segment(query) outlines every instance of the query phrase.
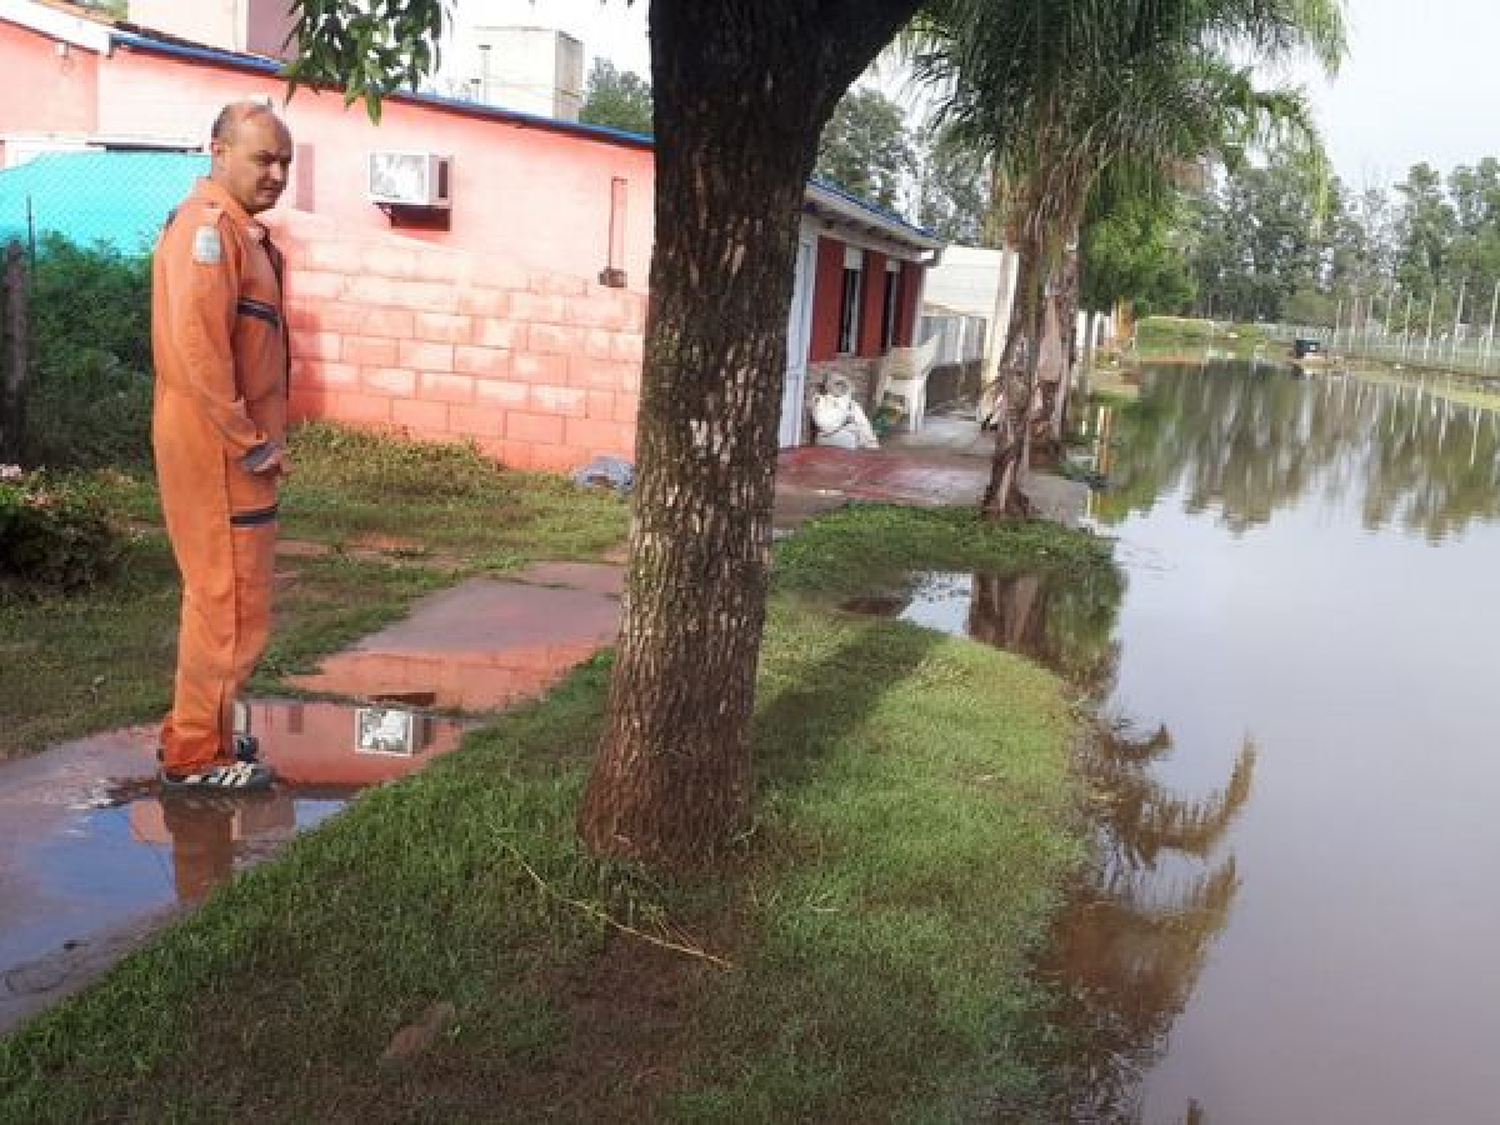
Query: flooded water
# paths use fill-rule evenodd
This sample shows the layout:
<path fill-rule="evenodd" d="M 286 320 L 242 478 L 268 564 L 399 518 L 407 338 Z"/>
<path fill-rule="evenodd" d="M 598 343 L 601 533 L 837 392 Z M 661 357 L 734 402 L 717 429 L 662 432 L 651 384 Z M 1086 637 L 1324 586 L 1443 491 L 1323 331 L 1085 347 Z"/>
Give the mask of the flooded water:
<path fill-rule="evenodd" d="M 1098 794 L 1099 870 L 1060 926 L 1048 963 L 1082 1038 L 1071 1099 L 1056 1120 L 1161 1123 L 1370 1125 L 1500 1121 L 1494 1091 L 1500 1024 L 1500 901 L 1494 868 L 1500 853 L 1500 695 L 1493 647 L 1500 636 L 1499 418 L 1416 388 L 1354 378 L 1295 379 L 1277 371 L 1222 363 L 1147 370 L 1138 408 L 1091 421 L 1107 438 L 1098 455 L 1112 486 L 1091 505 L 1094 526 L 1117 539 L 1127 588 L 1117 605 L 1048 589 L 1036 579 L 933 575 L 884 610 L 1015 646 L 1059 666 L 1097 700 L 1104 732 L 1082 763 Z"/>
<path fill-rule="evenodd" d="M 301 687 L 364 701 L 362 705 L 264 700 L 251 703 L 246 719 L 279 781 L 272 793 L 231 797 L 160 794 L 155 783 L 155 727 L 111 732 L 0 765 L 0 1032 L 86 983 L 179 910 L 194 905 L 237 870 L 272 853 L 295 834 L 341 809 L 363 788 L 404 776 L 459 744 L 464 723 L 429 711 L 488 711 L 539 695 L 614 636 L 618 623 L 621 568 L 598 564 L 554 563 L 535 565 L 506 581 L 472 579 L 422 600 L 408 616 L 324 661 L 317 672 L 296 680 Z"/>

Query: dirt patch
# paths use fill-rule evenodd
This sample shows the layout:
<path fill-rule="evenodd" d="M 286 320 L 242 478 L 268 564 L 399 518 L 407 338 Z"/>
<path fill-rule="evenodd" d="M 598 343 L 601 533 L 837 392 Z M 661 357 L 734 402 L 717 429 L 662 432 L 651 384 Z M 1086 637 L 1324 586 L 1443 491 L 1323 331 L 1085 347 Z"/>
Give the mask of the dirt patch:
<path fill-rule="evenodd" d="M 684 1080 L 679 1060 L 691 1053 L 693 1014 L 704 985 L 722 971 L 703 962 L 626 936 L 613 936 L 593 963 L 546 974 L 534 983 L 562 1009 L 566 1026 L 565 1041 L 552 1061 L 519 1078 L 508 1096 L 513 1106 L 554 1106 L 559 1120 L 636 1122 L 656 1119 L 654 1108 L 661 1098 L 680 1088 Z"/>

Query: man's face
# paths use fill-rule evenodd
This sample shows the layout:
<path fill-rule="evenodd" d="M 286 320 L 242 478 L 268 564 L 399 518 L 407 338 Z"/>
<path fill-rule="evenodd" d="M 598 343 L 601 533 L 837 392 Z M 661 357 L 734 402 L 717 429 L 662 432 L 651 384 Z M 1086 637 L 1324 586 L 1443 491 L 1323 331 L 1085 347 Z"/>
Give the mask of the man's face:
<path fill-rule="evenodd" d="M 213 177 L 249 214 L 256 214 L 275 206 L 287 185 L 293 150 L 289 132 L 279 119 L 267 112 L 242 119 L 232 130 L 228 141 L 212 141 Z"/>

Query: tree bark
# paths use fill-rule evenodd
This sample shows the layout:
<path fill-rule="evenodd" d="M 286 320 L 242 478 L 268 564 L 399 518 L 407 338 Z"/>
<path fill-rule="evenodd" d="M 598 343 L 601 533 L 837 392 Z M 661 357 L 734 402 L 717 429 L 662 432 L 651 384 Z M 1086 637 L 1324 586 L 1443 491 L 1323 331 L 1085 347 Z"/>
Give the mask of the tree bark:
<path fill-rule="evenodd" d="M 1029 454 L 1032 402 L 1035 392 L 1045 311 L 1042 278 L 1042 257 L 1040 242 L 1028 228 L 1018 237 L 1016 295 L 1006 346 L 1001 359 L 1000 377 L 1004 389 L 988 486 L 981 502 L 981 512 L 989 519 L 1015 518 L 1030 515 L 1030 507 L 1020 487 Z"/>
<path fill-rule="evenodd" d="M 1047 438 L 1052 456 L 1060 461 L 1064 450 L 1068 404 L 1080 360 L 1076 328 L 1079 299 L 1080 262 L 1077 248 L 1067 251 L 1063 260 L 1060 283 L 1055 297 L 1057 312 L 1056 321 L 1061 337 L 1063 369 L 1046 412 L 1048 420 Z"/>
<path fill-rule="evenodd" d="M 712 862 L 747 823 L 751 784 L 750 725 L 768 582 L 778 423 L 799 217 L 821 130 L 844 91 L 917 7 L 917 0 L 744 0 L 706 5 L 699 0 L 652 0 L 651 21 L 656 146 L 656 223 L 637 447 L 637 482 L 621 631 L 603 735 L 579 815 L 580 836 L 595 852 L 678 868 Z"/>

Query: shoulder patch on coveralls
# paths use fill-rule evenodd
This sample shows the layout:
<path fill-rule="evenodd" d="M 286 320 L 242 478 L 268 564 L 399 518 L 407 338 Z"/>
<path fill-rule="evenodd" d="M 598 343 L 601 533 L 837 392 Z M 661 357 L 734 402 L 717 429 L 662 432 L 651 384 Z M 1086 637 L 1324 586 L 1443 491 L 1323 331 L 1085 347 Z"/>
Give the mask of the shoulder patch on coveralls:
<path fill-rule="evenodd" d="M 195 231 L 193 241 L 193 260 L 199 264 L 210 265 L 220 264 L 222 257 L 222 244 L 217 225 L 207 224 L 198 227 Z"/>

